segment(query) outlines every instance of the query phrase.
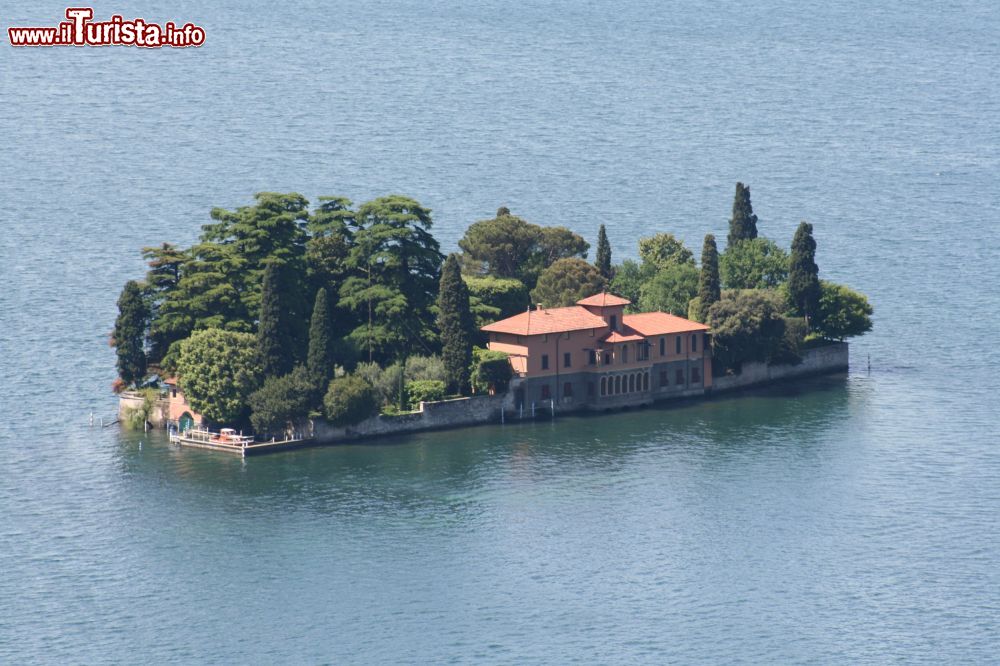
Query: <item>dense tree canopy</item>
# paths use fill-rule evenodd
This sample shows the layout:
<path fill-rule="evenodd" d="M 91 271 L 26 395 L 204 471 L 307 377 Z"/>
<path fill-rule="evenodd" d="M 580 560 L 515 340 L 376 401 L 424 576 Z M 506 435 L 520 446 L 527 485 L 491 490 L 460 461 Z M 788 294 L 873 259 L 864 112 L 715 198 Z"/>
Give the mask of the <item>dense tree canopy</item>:
<path fill-rule="evenodd" d="M 721 299 L 708 310 L 707 322 L 713 333 L 713 354 L 720 366 L 738 371 L 742 363 L 752 361 L 768 361 L 782 353 L 786 330 L 780 297 L 774 291 L 748 290 L 746 291 L 724 292 Z"/>
<path fill-rule="evenodd" d="M 332 425 L 343 427 L 353 425 L 377 413 L 378 407 L 375 391 L 370 384 L 356 374 L 343 377 L 336 378 L 331 381 L 324 399 L 325 415 Z"/>
<path fill-rule="evenodd" d="M 353 273 L 340 288 L 341 305 L 355 314 L 361 323 L 349 334 L 366 358 L 384 361 L 403 356 L 412 345 L 436 345 L 434 307 L 442 258 L 438 243 L 430 233 L 432 224 L 430 211 L 414 200 L 400 195 L 390 195 L 365 203 L 358 209 L 356 239 L 347 262 Z"/>
<path fill-rule="evenodd" d="M 189 254 L 169 243 L 163 243 L 158 247 L 143 247 L 142 253 L 147 262 L 146 289 L 150 314 L 150 326 L 148 337 L 150 345 L 148 357 L 150 361 L 157 362 L 165 355 L 170 345 L 182 338 L 169 335 L 159 329 L 156 325 L 159 318 L 159 308 L 167 297 L 178 289 L 184 267 L 189 259 Z"/>
<path fill-rule="evenodd" d="M 524 311 L 530 302 L 529 292 L 523 283 L 516 279 L 510 278 L 499 278 L 491 276 L 472 276 L 467 275 L 462 276 L 468 287 L 470 295 L 470 306 L 477 319 L 477 326 L 481 326 L 499 319 L 505 318 Z"/>
<path fill-rule="evenodd" d="M 812 225 L 802 221 L 796 230 L 792 243 L 792 249 L 789 263 L 788 284 L 788 294 L 795 314 L 806 317 L 807 323 L 819 308 L 820 286 L 818 275 L 818 267 L 815 261 L 816 242 L 813 237 L 813 229 Z"/>
<path fill-rule="evenodd" d="M 639 306 L 640 311 L 662 311 L 685 317 L 688 313 L 688 306 L 690 301 L 697 293 L 699 273 L 696 267 L 689 263 L 676 263 L 659 270 L 654 277 L 642 285 Z"/>
<path fill-rule="evenodd" d="M 693 253 L 679 240 L 670 233 L 660 233 L 650 237 L 639 240 L 639 254 L 643 262 L 651 265 L 660 270 L 676 264 L 687 264 L 694 265 Z"/>
<path fill-rule="evenodd" d="M 585 297 L 601 292 L 605 287 L 604 279 L 594 266 L 580 258 L 567 258 L 556 261 L 540 275 L 537 284 L 531 295 L 534 302 L 548 308 L 568 306 Z"/>
<path fill-rule="evenodd" d="M 442 356 L 447 376 L 447 389 L 454 393 L 467 394 L 470 389 L 470 366 L 472 359 L 473 338 L 475 334 L 475 322 L 471 311 L 468 287 L 462 278 L 458 256 L 453 254 L 446 259 L 442 272 L 438 301 L 438 323 L 442 345 Z"/>
<path fill-rule="evenodd" d="M 750 188 L 739 181 L 736 186 L 729 232 L 727 240 L 727 248 L 742 240 L 750 240 L 756 238 L 758 234 L 757 227 L 757 217 L 753 212 L 750 195 Z"/>
<path fill-rule="evenodd" d="M 495 218 L 473 223 L 458 244 L 464 253 L 463 262 L 467 270 L 477 274 L 493 275 L 497 277 L 519 279 L 531 289 L 543 269 L 561 258 L 585 257 L 590 245 L 579 235 L 563 227 L 540 227 L 511 214 L 507 208 L 501 208 Z"/>
<path fill-rule="evenodd" d="M 614 269 L 614 275 L 610 287 L 610 292 L 630 300 L 632 304 L 627 309 L 632 312 L 637 312 L 643 285 L 650 281 L 656 273 L 656 268 L 651 264 L 645 262 L 641 264 L 631 260 L 626 260 Z"/>
<path fill-rule="evenodd" d="M 177 367 L 182 388 L 190 406 L 210 421 L 226 424 L 238 422 L 246 418 L 248 411 L 249 397 L 260 385 L 262 373 L 256 338 L 253 334 L 213 329 L 207 329 L 196 332 L 180 344 L 180 352 Z"/>
<path fill-rule="evenodd" d="M 112 337 L 116 350 L 118 376 L 128 385 L 134 386 L 140 384 L 146 375 L 147 361 L 144 344 L 146 328 L 148 324 L 149 313 L 142 289 L 136 281 L 130 280 L 125 284 L 117 303 L 119 313 L 116 319 Z"/>
<path fill-rule="evenodd" d="M 814 327 L 817 333 L 826 339 L 841 340 L 860 335 L 871 330 L 873 309 L 864 295 L 845 286 L 826 281 L 820 281 L 821 292 Z"/>
<path fill-rule="evenodd" d="M 250 418 L 252 426 L 258 434 L 282 434 L 286 428 L 296 420 L 307 416 L 312 405 L 312 397 L 315 393 L 314 387 L 305 368 L 298 365 L 292 372 L 284 376 L 267 378 L 259 389 L 251 393 L 248 400 L 251 412 Z"/>
<path fill-rule="evenodd" d="M 749 240 L 740 240 L 728 246 L 720 259 L 720 271 L 723 283 L 729 289 L 765 289 L 777 287 L 787 279 L 788 271 L 788 254 L 771 240 L 761 237 Z"/>

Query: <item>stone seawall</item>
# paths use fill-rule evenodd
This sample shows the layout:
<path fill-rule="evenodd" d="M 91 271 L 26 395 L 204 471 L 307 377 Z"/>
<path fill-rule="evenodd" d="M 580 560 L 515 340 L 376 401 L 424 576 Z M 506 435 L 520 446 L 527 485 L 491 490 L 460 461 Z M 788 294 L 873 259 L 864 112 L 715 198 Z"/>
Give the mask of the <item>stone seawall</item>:
<path fill-rule="evenodd" d="M 127 419 L 130 413 L 144 408 L 145 396 L 141 393 L 133 391 L 124 391 L 119 396 L 118 419 L 123 422 Z M 159 398 L 152 402 L 151 408 L 146 420 L 154 427 L 166 427 L 169 408 L 167 399 Z"/>
<path fill-rule="evenodd" d="M 845 341 L 805 350 L 802 355 L 802 363 L 795 365 L 773 365 L 757 362 L 744 364 L 740 374 L 714 378 L 710 393 L 717 393 L 757 386 L 790 379 L 847 371 L 849 366 L 849 345 Z"/>
<path fill-rule="evenodd" d="M 429 403 L 421 402 L 417 412 L 398 415 L 378 415 L 348 427 L 336 427 L 321 419 L 313 420 L 313 435 L 317 443 L 323 444 L 430 430 L 438 430 L 457 427 L 501 422 L 501 410 L 506 410 L 509 415 L 513 410 L 513 390 L 503 395 L 491 396 L 479 396 Z"/>

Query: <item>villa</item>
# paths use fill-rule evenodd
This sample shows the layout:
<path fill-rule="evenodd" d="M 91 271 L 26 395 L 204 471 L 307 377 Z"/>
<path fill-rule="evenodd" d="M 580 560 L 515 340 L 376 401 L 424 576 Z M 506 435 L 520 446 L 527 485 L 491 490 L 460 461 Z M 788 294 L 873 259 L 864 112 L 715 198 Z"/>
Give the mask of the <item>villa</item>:
<path fill-rule="evenodd" d="M 561 408 L 590 409 L 598 410 L 646 404 L 666 398 L 701 395 L 712 385 L 711 342 L 707 326 L 670 314 L 659 312 L 624 314 L 630 300 L 608 293 L 601 293 L 579 300 L 575 306 L 531 310 L 485 326 L 480 329 L 489 334 L 489 349 L 508 353 L 515 374 L 520 378 L 515 387 L 515 403 L 523 405 L 552 401 Z"/>

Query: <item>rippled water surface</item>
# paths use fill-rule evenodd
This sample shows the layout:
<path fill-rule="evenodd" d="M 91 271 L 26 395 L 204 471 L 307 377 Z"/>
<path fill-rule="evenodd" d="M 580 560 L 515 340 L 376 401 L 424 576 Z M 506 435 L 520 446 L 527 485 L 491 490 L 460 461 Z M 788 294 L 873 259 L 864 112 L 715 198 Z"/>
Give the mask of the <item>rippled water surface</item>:
<path fill-rule="evenodd" d="M 992 2 L 723 2 L 699 8 L 677 3 L 385 2 L 368 3 L 119 3 L 96 11 L 202 24 L 209 40 L 201 50 L 4 49 L 0 58 L 0 200 L 0 402 L 0 663 L 643 662 L 993 662 L 1000 651 L 1000 454 L 997 449 L 1000 161 L 1000 15 Z M 634 255 L 638 236 L 671 230 L 697 249 L 705 232 L 724 235 L 735 180 L 750 182 L 761 232 L 786 245 L 801 218 L 815 223 L 822 275 L 869 293 L 877 309 L 876 330 L 853 344 L 851 373 L 798 386 L 667 409 L 454 431 L 247 460 L 170 448 L 162 437 L 87 427 L 87 414 L 112 415 L 113 352 L 106 343 L 120 285 L 143 271 L 139 248 L 165 240 L 190 244 L 213 206 L 237 207 L 263 189 L 367 198 L 398 190 L 434 208 L 437 235 L 450 251 L 468 224 L 504 205 L 535 222 L 567 225 L 592 239 L 605 222 L 617 259 Z M 54 24 L 64 8 L 16 1 L 0 15 L 0 26 Z"/>

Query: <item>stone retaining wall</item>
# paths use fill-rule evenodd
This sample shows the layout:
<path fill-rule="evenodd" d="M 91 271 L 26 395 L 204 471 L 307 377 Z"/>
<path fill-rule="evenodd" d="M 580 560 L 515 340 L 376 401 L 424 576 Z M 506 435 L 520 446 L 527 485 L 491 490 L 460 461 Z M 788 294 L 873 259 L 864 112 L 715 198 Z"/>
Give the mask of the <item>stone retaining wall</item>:
<path fill-rule="evenodd" d="M 714 378 L 711 392 L 716 393 L 751 387 L 788 379 L 847 371 L 849 366 L 849 346 L 845 341 L 805 350 L 802 355 L 802 363 L 795 365 L 771 365 L 764 363 L 745 363 L 740 374 Z"/>
<path fill-rule="evenodd" d="M 331 443 L 373 437 L 482 424 L 501 422 L 501 409 L 506 410 L 509 416 L 513 410 L 513 390 L 505 394 L 494 396 L 480 396 L 435 402 L 421 402 L 417 412 L 398 415 L 377 415 L 350 427 L 336 427 L 321 419 L 314 420 L 314 437 L 317 443 Z"/>

